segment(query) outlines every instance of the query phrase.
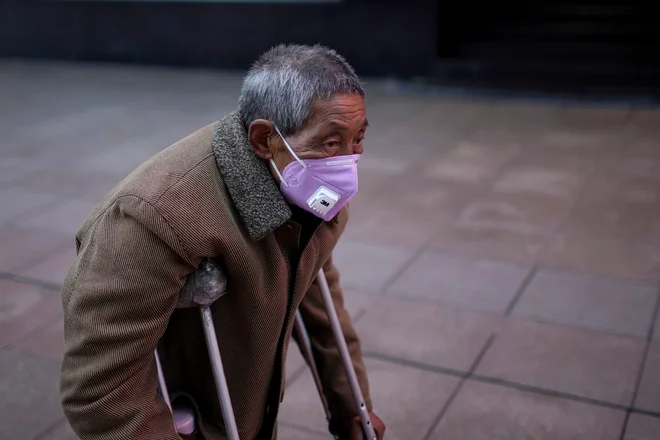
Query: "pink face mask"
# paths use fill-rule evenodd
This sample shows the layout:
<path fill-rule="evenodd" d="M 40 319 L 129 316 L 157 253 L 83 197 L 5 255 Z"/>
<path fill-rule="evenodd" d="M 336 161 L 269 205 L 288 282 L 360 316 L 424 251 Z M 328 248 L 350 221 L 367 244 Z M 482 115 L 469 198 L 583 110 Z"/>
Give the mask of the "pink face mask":
<path fill-rule="evenodd" d="M 357 165 L 360 155 L 339 156 L 334 158 L 310 159 L 303 162 L 296 154 L 276 126 L 274 127 L 283 140 L 285 145 L 296 161 L 290 163 L 281 173 L 271 158 L 270 163 L 280 179 L 280 190 L 286 201 L 310 212 L 325 221 L 331 221 L 358 191 L 358 182 Z"/>

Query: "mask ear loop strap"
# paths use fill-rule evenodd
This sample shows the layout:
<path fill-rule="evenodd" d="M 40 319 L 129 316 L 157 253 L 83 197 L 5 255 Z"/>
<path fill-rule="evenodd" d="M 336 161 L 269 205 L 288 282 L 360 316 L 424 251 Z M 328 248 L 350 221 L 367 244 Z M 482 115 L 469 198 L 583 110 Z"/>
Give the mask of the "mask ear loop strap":
<path fill-rule="evenodd" d="M 282 139 L 285 145 L 294 158 L 303 168 L 307 167 L 305 163 L 298 157 L 292 148 L 286 140 L 280 131 L 276 124 L 273 123 L 273 126 Z"/>
<path fill-rule="evenodd" d="M 278 169 L 273 159 L 270 159 L 270 162 L 272 167 L 282 183 L 283 183 L 285 187 L 289 187 L 288 183 L 285 181 L 281 173 Z"/>

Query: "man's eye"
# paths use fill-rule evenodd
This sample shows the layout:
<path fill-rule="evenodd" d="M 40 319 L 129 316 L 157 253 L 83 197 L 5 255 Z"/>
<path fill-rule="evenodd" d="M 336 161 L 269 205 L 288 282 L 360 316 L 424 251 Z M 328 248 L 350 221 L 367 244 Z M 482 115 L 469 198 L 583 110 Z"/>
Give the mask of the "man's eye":
<path fill-rule="evenodd" d="M 340 146 L 340 142 L 336 141 L 330 141 L 326 143 L 326 146 L 330 148 L 339 148 Z"/>

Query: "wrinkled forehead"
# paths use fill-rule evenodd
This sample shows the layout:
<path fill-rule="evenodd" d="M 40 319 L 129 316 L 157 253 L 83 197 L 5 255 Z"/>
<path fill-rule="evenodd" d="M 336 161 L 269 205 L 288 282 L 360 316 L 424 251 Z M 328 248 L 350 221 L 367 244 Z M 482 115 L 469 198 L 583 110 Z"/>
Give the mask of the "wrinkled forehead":
<path fill-rule="evenodd" d="M 368 126 L 368 122 L 364 98 L 358 94 L 351 95 L 337 95 L 325 100 L 316 100 L 312 105 L 312 110 L 309 118 L 302 129 L 330 129 L 339 130 L 358 131 L 362 130 Z"/>

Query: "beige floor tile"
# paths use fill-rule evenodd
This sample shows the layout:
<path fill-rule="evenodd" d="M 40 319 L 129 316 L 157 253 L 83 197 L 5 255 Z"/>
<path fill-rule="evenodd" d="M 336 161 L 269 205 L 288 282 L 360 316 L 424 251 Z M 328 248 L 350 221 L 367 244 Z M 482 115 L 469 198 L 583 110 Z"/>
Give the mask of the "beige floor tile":
<path fill-rule="evenodd" d="M 469 381 L 465 385 L 430 438 L 434 440 L 559 440 L 618 440 L 625 416 L 625 412 L 503 387 Z"/>
<path fill-rule="evenodd" d="M 369 309 L 356 326 L 364 351 L 426 364 L 463 371 L 468 371 L 491 335 L 496 330 L 501 318 L 495 315 L 458 309 L 447 306 L 442 307 L 387 298 L 381 301 Z"/>
<path fill-rule="evenodd" d="M 459 222 L 442 227 L 432 242 L 430 249 L 438 251 L 467 256 L 497 259 L 528 264 L 534 263 L 551 238 L 551 234 L 535 230 L 515 229 L 510 227 L 494 224 L 483 224 L 459 221 Z"/>
<path fill-rule="evenodd" d="M 634 390 L 645 342 L 641 340 L 588 331 L 511 319 L 498 336 L 484 357 L 476 372 L 479 375 L 500 379 L 563 393 L 624 405 L 630 404 Z"/>
<path fill-rule="evenodd" d="M 544 265 L 557 268 L 571 269 L 588 273 L 618 277 L 652 281 L 660 281 L 660 246 L 656 246 L 634 243 L 620 238 L 604 235 L 596 235 L 586 236 L 576 231 L 568 231 L 555 237 L 541 261 Z"/>
<path fill-rule="evenodd" d="M 61 301 L 58 292 L 50 291 L 31 285 L 5 280 L 0 280 L 0 347 L 9 343 L 13 343 L 23 338 L 46 323 L 51 322 L 61 315 Z"/>
<path fill-rule="evenodd" d="M 64 351 L 64 334 L 63 321 L 61 318 L 52 323 L 44 326 L 19 341 L 15 346 L 23 351 L 32 353 L 44 357 L 60 361 L 62 359 Z"/>
<path fill-rule="evenodd" d="M 51 230 L 37 228 L 18 226 L 0 226 L 0 241 L 3 245 L 0 248 L 0 271 L 14 273 L 34 261 L 40 260 L 68 243 L 74 246 L 74 237 L 66 234 Z"/>
<path fill-rule="evenodd" d="M 0 439 L 32 439 L 45 432 L 63 417 L 57 385 L 60 371 L 60 362 L 43 358 L 15 350 L 0 349 L 0 388 L 2 397 L 1 404 L 3 422 L 0 426 Z"/>
<path fill-rule="evenodd" d="M 522 265 L 492 260 L 478 260 L 435 253 L 427 253 L 418 258 L 396 281 L 387 292 L 394 295 L 410 298 L 436 302 L 440 304 L 453 305 L 472 309 L 497 312 L 505 311 L 531 268 Z"/>
<path fill-rule="evenodd" d="M 56 251 L 51 253 L 46 257 L 34 262 L 32 266 L 27 266 L 19 272 L 19 274 L 28 277 L 54 284 L 61 285 L 74 261 L 76 256 L 75 244 L 72 242 L 70 245 L 60 248 Z"/>
<path fill-rule="evenodd" d="M 29 215 L 16 218 L 12 223 L 24 227 L 32 228 L 51 229 L 69 235 L 72 241 L 85 220 L 92 212 L 95 207 L 97 202 L 70 199 L 66 199 L 57 204 L 46 209 L 41 210 L 37 213 L 33 213 Z"/>
<path fill-rule="evenodd" d="M 658 295 L 658 289 L 656 285 L 614 278 L 593 276 L 564 271 L 542 269 L 537 272 L 513 310 L 513 315 L 529 317 L 547 322 L 571 325 L 621 334 L 646 338 L 653 320 L 653 314 Z"/>
<path fill-rule="evenodd" d="M 333 252 L 333 262 L 340 271 L 342 287 L 371 292 L 379 292 L 391 278 L 397 274 L 414 255 L 415 251 L 409 248 L 404 248 L 360 242 L 353 240 L 341 240 Z"/>

